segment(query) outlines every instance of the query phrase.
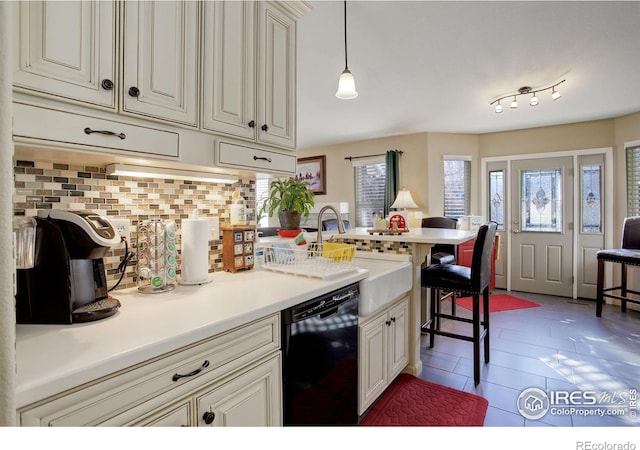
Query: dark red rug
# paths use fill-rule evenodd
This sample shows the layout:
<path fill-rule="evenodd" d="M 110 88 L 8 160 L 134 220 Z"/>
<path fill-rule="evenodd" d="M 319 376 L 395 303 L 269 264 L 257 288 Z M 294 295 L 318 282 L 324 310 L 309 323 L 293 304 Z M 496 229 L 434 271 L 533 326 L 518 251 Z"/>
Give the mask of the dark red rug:
<path fill-rule="evenodd" d="M 528 308 L 539 307 L 540 305 L 534 302 L 526 300 L 506 294 L 497 294 L 493 295 L 490 295 L 490 312 L 495 312 Z M 456 298 L 456 304 L 468 310 L 472 310 L 472 297 L 465 297 L 461 298 Z M 480 298 L 480 311 L 483 312 L 482 298 Z"/>
<path fill-rule="evenodd" d="M 488 401 L 483 397 L 426 381 L 408 374 L 400 374 L 376 402 L 361 422 L 361 426 L 482 426 L 488 406 Z"/>

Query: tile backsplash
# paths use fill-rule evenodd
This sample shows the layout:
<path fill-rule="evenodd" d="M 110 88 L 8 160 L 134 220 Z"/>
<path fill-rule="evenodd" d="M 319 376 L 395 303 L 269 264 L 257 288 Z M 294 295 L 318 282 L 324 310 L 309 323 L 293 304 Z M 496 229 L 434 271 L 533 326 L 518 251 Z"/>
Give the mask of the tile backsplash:
<path fill-rule="evenodd" d="M 128 219 L 131 223 L 131 246 L 135 252 L 137 243 L 136 232 L 138 223 L 154 218 L 175 221 L 180 231 L 182 219 L 188 218 L 193 209 L 197 208 L 200 217 L 219 217 L 220 227 L 230 224 L 230 207 L 233 192 L 238 191 L 245 201 L 248 223 L 255 223 L 255 179 L 243 178 L 233 184 L 226 184 L 164 179 L 148 179 L 106 175 L 104 166 L 86 166 L 79 164 L 66 164 L 38 161 L 22 161 L 15 161 L 14 170 L 15 189 L 14 196 L 14 216 L 35 216 L 40 209 L 91 210 L 108 217 Z M 110 251 L 104 259 L 108 285 L 113 286 L 121 276 L 117 269 L 124 255 L 124 249 L 115 249 Z M 222 240 L 210 240 L 209 272 L 222 270 Z M 135 257 L 130 263 L 118 288 L 136 287 Z M 180 274 L 180 252 L 178 252 L 178 274 Z"/>

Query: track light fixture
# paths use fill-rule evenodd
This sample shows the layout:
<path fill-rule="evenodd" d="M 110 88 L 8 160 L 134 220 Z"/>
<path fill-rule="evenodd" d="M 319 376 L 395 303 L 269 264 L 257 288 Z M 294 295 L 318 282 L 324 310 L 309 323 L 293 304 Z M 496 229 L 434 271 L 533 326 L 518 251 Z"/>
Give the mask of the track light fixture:
<path fill-rule="evenodd" d="M 555 101 L 562 96 L 556 89 L 557 86 L 567 81 L 563 79 L 555 84 L 544 87 L 534 89 L 529 86 L 525 86 L 518 89 L 517 93 L 512 93 L 493 100 L 489 105 L 495 105 L 495 113 L 503 113 L 503 106 L 501 105 L 501 101 L 512 96 L 513 98 L 510 105 L 510 109 L 517 109 L 518 105 L 517 96 L 532 94 L 529 103 L 530 106 L 536 106 L 539 104 L 538 93 L 548 90 L 552 90 L 551 98 Z"/>

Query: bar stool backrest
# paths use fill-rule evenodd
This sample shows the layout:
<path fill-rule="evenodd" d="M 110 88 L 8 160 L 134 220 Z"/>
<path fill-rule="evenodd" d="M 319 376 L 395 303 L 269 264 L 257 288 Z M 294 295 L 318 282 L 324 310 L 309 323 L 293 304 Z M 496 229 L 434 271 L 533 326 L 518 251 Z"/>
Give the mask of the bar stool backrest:
<path fill-rule="evenodd" d="M 491 255 L 495 237 L 497 225 L 495 222 L 487 222 L 480 226 L 477 234 L 473 252 L 471 268 L 471 286 L 477 292 L 481 292 L 489 285 L 491 277 Z"/>
<path fill-rule="evenodd" d="M 622 244 L 622 249 L 640 249 L 640 215 L 635 217 L 628 217 L 624 219 L 623 229 Z"/>

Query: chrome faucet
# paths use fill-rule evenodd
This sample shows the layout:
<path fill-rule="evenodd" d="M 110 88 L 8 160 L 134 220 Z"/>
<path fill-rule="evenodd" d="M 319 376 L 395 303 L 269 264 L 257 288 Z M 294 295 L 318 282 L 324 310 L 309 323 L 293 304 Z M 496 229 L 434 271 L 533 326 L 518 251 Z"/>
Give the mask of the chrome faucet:
<path fill-rule="evenodd" d="M 323 215 L 326 210 L 332 210 L 335 214 L 337 219 L 338 231 L 339 234 L 346 234 L 343 221 L 339 212 L 331 205 L 326 205 L 319 211 L 318 215 L 317 232 L 317 236 L 316 243 L 319 249 L 322 244 L 322 219 Z"/>

